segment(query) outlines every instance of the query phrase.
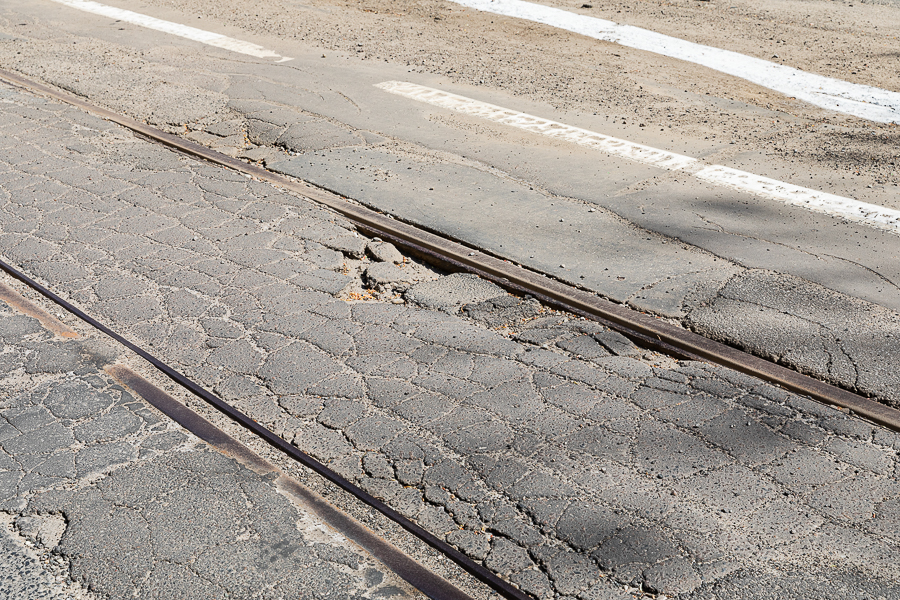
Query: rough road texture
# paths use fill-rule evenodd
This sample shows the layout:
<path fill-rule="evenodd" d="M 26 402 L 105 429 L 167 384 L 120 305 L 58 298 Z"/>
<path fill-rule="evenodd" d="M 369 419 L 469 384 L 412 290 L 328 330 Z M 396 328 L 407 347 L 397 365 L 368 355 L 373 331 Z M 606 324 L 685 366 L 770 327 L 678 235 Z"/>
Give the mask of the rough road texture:
<path fill-rule="evenodd" d="M 687 311 L 685 322 L 698 332 L 815 376 L 878 398 L 891 406 L 900 407 L 900 373 L 895 369 L 897 342 L 900 337 L 900 314 L 836 292 L 798 278 L 766 271 L 748 270 L 727 281 L 713 296 L 705 298 Z M 791 300 L 797 297 L 804 297 L 802 304 Z"/>
<path fill-rule="evenodd" d="M 0 506 L 0 597 L 19 600 L 126 598 L 270 598 L 332 598 L 415 597 L 392 573 L 277 492 L 272 481 L 213 451 L 107 377 L 99 368 L 108 358 L 87 343 L 55 340 L 35 319 L 16 313 L 0 302 L 0 365 Z"/>
<path fill-rule="evenodd" d="M 366 289 L 366 242 L 347 222 L 307 202 L 245 177 L 179 157 L 70 109 L 4 89 L 0 176 L 2 183 L 0 253 L 371 492 L 536 597 L 623 598 L 642 590 L 694 598 L 888 598 L 900 596 L 897 460 L 900 436 L 728 370 L 651 355 L 596 324 L 559 315 L 514 297 L 482 298 L 455 314 L 368 299 L 398 299 L 414 281 L 438 276 L 413 262 L 381 263 L 416 275 L 382 281 L 380 289 Z"/>
<path fill-rule="evenodd" d="M 759 152 L 780 157 L 790 169 L 813 170 L 821 164 L 835 170 L 834 185 L 842 185 L 844 177 L 864 196 L 887 184 L 891 188 L 899 183 L 894 148 L 895 132 L 887 125 L 868 123 L 814 107 L 735 78 L 723 77 L 690 64 L 576 36 L 566 36 L 549 27 L 465 9 L 443 0 L 371 0 L 364 4 L 339 0 L 276 0 L 251 8 L 236 0 L 210 4 L 201 0 L 155 0 L 147 4 L 182 10 L 203 28 L 209 18 L 253 34 L 304 42 L 321 51 L 345 53 L 374 63 L 386 61 L 477 88 L 509 90 L 519 96 L 542 100 L 564 109 L 609 115 L 610 126 L 666 130 L 659 136 L 669 142 L 682 136 L 724 142 L 730 156 Z M 637 26 L 847 81 L 896 91 L 900 85 L 892 60 L 899 23 L 897 9 L 880 1 L 848 4 L 818 0 L 799 6 L 772 1 L 736 0 L 727 6 L 677 2 L 646 2 L 544 2 L 570 11 Z M 159 49 L 145 48 L 122 55 L 105 48 L 73 46 L 68 39 L 56 46 L 57 31 L 17 27 L 24 21 L 10 18 L 11 33 L 33 38 L 20 54 L 0 47 L 4 62 L 86 92 L 94 84 L 110 84 L 104 95 L 115 95 L 122 78 L 110 74 L 124 65 L 152 62 Z M 217 107 L 214 93 L 199 95 L 164 76 L 147 80 L 137 70 L 126 76 L 128 95 L 123 111 L 165 97 L 147 116 L 174 124 L 173 111 L 198 114 Z M 73 53 L 87 52 L 85 72 L 68 69 Z M 201 78 L 215 81 L 216 76 L 203 71 Z"/>
<path fill-rule="evenodd" d="M 556 251 L 557 261 L 537 265 L 541 270 L 570 283 L 598 290 L 610 299 L 677 320 L 697 332 L 896 407 L 900 407 L 900 373 L 893 369 L 893 350 L 900 335 L 900 313 L 792 275 L 745 267 L 693 249 L 684 252 L 678 265 L 674 255 L 662 253 L 657 259 L 666 267 L 646 267 L 647 232 L 625 225 L 611 215 L 591 215 L 589 225 L 582 209 L 577 215 L 565 214 L 565 224 L 545 223 L 519 244 L 507 242 L 504 256 L 526 264 L 535 247 L 553 247 L 558 239 L 571 235 L 572 227 L 605 232 L 616 244 L 597 250 L 620 253 L 613 269 L 598 273 L 595 264 L 584 265 L 561 249 Z M 473 173 L 409 160 L 409 149 L 378 147 L 381 141 L 366 139 L 362 132 L 336 126 L 260 99 L 231 100 L 227 107 L 246 117 L 226 122 L 248 136 L 222 137 L 196 130 L 187 136 L 228 154 L 259 160 L 274 171 L 313 181 L 348 194 L 365 189 L 367 195 L 382 198 L 375 206 L 401 215 L 401 205 L 414 206 L 421 200 L 421 182 L 405 181 L 401 163 L 438 181 L 452 179 L 455 174 L 464 180 L 451 193 L 462 197 L 472 186 Z M 540 213 L 547 202 L 545 198 L 519 207 L 525 213 Z M 490 189 L 492 177 L 484 176 L 478 189 Z M 466 237 L 448 224 L 444 224 L 451 234 Z M 216 132 L 222 121 L 205 127 Z M 894 288 L 887 277 L 880 286 Z M 447 214 L 457 207 L 443 206 Z M 435 302 L 417 302 L 435 308 Z"/>
<path fill-rule="evenodd" d="M 289 0 L 271 1 L 248 13 L 241 3 L 180 0 L 146 8 L 158 16 L 215 30 L 230 21 L 235 35 L 272 34 L 258 40 L 299 58 L 281 65 L 248 62 L 192 47 L 173 37 L 124 24 L 109 31 L 95 17 L 57 6 L 39 14 L 26 1 L 10 0 L 0 12 L 0 63 L 218 150 L 321 185 L 380 210 L 633 307 L 654 313 L 894 406 L 900 405 L 900 381 L 883 358 L 899 331 L 900 293 L 896 235 L 678 180 L 681 175 L 646 170 L 475 119 L 406 104 L 400 109 L 369 84 L 388 79 L 413 79 L 432 86 L 453 81 L 503 93 L 492 100 L 505 106 L 529 97 L 575 113 L 555 116 L 567 123 L 580 112 L 588 128 L 799 184 L 896 208 L 896 154 L 890 129 L 812 108 L 794 100 L 676 61 L 441 2 L 368 2 L 365 6 L 322 0 L 303 6 Z M 894 71 L 876 67 L 875 46 L 893 38 L 897 25 L 896 8 L 857 3 L 853 6 L 818 1 L 795 5 L 745 3 L 713 8 L 687 0 L 676 5 L 595 3 L 592 8 L 565 7 L 753 54 L 776 49 L 786 64 L 859 82 L 876 80 L 889 89 Z M 845 59 L 821 50 L 823 25 L 835 49 L 867 40 L 867 62 L 847 73 Z M 782 280 L 760 302 L 748 280 L 764 285 L 773 276 Z M 784 347 L 784 337 L 806 340 L 815 350 Z M 434 73 L 434 80 L 408 74 L 410 70 Z M 547 116 L 545 105 L 526 109 Z M 843 306 L 839 314 L 821 307 Z"/>

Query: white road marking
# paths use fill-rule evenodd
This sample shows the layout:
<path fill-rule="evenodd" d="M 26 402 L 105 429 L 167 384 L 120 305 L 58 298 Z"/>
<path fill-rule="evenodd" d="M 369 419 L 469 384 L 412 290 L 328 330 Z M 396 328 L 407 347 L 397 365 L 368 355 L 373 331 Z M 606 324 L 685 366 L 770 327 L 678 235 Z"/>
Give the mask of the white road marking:
<path fill-rule="evenodd" d="M 862 223 L 878 228 L 900 233 L 900 211 L 799 186 L 719 165 L 711 165 L 695 173 L 695 177 L 705 181 L 781 201 L 788 204 Z"/>
<path fill-rule="evenodd" d="M 698 64 L 751 82 L 820 107 L 882 123 L 900 123 L 900 93 L 823 76 L 734 52 L 697 44 L 644 29 L 520 0 L 451 0 L 458 4 L 482 11 L 538 22 L 593 38 Z"/>
<path fill-rule="evenodd" d="M 787 183 L 720 165 L 704 165 L 699 159 L 638 144 L 512 110 L 466 97 L 407 82 L 389 81 L 375 85 L 385 91 L 436 106 L 596 149 L 606 153 L 667 170 L 682 170 L 703 181 L 756 195 L 813 211 L 835 216 L 877 228 L 900 234 L 900 211 Z"/>
<path fill-rule="evenodd" d="M 293 60 L 255 44 L 207 31 L 184 25 L 159 19 L 127 10 L 108 6 L 89 0 L 52 0 L 55 2 L 80 10 L 100 15 L 185 38 L 212 46 L 260 58 L 280 58 L 279 62 Z"/>
<path fill-rule="evenodd" d="M 694 158 L 638 144 L 519 112 L 450 93 L 406 82 L 390 81 L 375 85 L 389 92 L 459 112 L 596 149 L 613 155 L 670 170 L 679 170 L 698 162 Z"/>

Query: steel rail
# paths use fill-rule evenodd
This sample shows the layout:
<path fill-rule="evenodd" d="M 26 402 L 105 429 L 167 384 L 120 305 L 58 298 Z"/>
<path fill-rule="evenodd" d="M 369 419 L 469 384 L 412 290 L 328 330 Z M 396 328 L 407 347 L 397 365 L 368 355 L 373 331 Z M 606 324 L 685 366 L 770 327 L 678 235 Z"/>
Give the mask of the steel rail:
<path fill-rule="evenodd" d="M 848 409 L 878 424 L 900 431 L 900 411 L 873 400 L 708 338 L 649 315 L 637 311 L 478 250 L 365 207 L 322 187 L 274 173 L 262 167 L 239 160 L 90 103 L 67 92 L 39 83 L 7 70 L 0 69 L 0 80 L 64 102 L 125 127 L 140 135 L 183 153 L 269 182 L 290 190 L 339 212 L 365 230 L 459 270 L 475 273 L 506 288 L 530 294 L 550 305 L 597 320 L 644 345 L 679 357 L 715 363 L 778 385 L 829 405 Z"/>
<path fill-rule="evenodd" d="M 446 580 L 434 573 L 339 509 L 231 436 L 126 366 L 117 364 L 104 367 L 107 373 L 165 414 L 214 448 L 238 461 L 261 475 L 273 474 L 278 488 L 292 496 L 341 533 L 367 550 L 396 574 L 430 598 L 444 600 L 473 600 L 473 598 Z"/>
<path fill-rule="evenodd" d="M 126 386 L 161 412 L 215 449 L 231 457 L 260 475 L 274 474 L 276 486 L 294 498 L 348 538 L 367 550 L 396 574 L 430 598 L 437 600 L 474 600 L 471 596 L 416 561 L 389 542 L 379 537 L 351 516 L 345 513 L 215 425 L 125 365 L 108 363 L 103 369 L 117 381 Z M 0 300 L 21 313 L 37 319 L 45 329 L 62 338 L 75 339 L 80 337 L 78 333 L 4 283 L 0 281 Z M 29 286 L 42 293 L 39 286 Z M 8 269 L 3 269 L 15 277 Z"/>
<path fill-rule="evenodd" d="M 534 600 L 530 596 L 494 574 L 485 567 L 474 562 L 462 553 L 401 514 L 383 502 L 291 444 L 250 417 L 221 399 L 169 365 L 135 344 L 4 261 L 0 259 L 0 269 L 94 328 L 118 342 L 152 365 L 173 381 L 288 456 L 381 513 L 450 559 L 474 577 L 504 597 L 510 600 Z M 435 600 L 460 600 L 460 596 L 444 592 L 431 586 L 419 590 Z M 412 585 L 417 582 L 408 580 Z"/>

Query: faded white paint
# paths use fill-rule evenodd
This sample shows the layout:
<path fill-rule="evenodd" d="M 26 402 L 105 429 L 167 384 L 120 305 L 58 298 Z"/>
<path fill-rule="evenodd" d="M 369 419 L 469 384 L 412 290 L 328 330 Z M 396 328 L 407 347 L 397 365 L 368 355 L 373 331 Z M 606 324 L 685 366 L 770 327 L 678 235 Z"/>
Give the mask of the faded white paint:
<path fill-rule="evenodd" d="M 900 123 L 900 93 L 823 76 L 727 50 L 706 46 L 644 29 L 520 0 L 451 0 L 458 4 L 482 11 L 541 23 L 589 37 L 698 64 L 751 82 L 820 107 L 882 123 Z"/>
<path fill-rule="evenodd" d="M 697 162 L 694 158 L 642 145 L 497 106 L 443 91 L 405 82 L 389 81 L 375 85 L 389 92 L 465 114 L 470 115 L 599 150 L 620 157 L 670 170 L 682 169 Z"/>
<path fill-rule="evenodd" d="M 756 175 L 751 173 L 719 165 L 711 165 L 695 173 L 695 177 L 705 181 L 764 197 L 781 201 L 788 204 L 862 223 L 874 227 L 900 233 L 900 211 L 831 194 Z"/>
<path fill-rule="evenodd" d="M 52 0 L 60 4 L 83 11 L 104 16 L 195 41 L 212 46 L 259 58 L 280 58 L 279 62 L 291 60 L 261 46 L 215 33 L 184 25 L 159 19 L 124 9 L 112 7 L 88 0 Z"/>
<path fill-rule="evenodd" d="M 900 211 L 886 208 L 756 175 L 721 165 L 705 165 L 698 159 L 612 137 L 439 90 L 407 82 L 387 81 L 375 86 L 391 93 L 447 109 L 588 147 L 619 157 L 667 170 L 680 170 L 706 182 L 750 193 L 762 197 L 894 232 L 900 234 Z"/>

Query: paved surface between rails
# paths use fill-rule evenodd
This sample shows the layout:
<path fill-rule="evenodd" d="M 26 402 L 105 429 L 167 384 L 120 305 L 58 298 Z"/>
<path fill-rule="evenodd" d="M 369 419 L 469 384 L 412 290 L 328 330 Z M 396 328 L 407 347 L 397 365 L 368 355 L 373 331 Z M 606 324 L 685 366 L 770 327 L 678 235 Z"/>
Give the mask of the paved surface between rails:
<path fill-rule="evenodd" d="M 895 406 L 900 406 L 900 375 L 894 367 L 895 340 L 900 334 L 900 236 L 702 182 L 679 172 L 667 172 L 590 149 L 388 94 L 373 85 L 390 80 L 413 82 L 795 184 L 896 208 L 897 172 L 890 128 L 837 115 L 700 68 L 528 23 L 432 0 L 409 7 L 373 0 L 364 7 L 335 6 L 330 0 L 273 0 L 247 14 L 241 2 L 147 2 L 140 12 L 257 42 L 295 60 L 277 65 L 45 1 L 8 0 L 0 9 L 0 61 L 8 68 L 72 91 L 95 102 L 219 150 L 319 184 L 375 208 L 609 298 L 673 320 L 709 336 Z M 880 6 L 837 7 L 822 0 L 798 17 L 777 2 L 761 16 L 758 1 L 751 10 L 735 5 L 714 13 L 724 29 L 757 18 L 772 44 L 793 40 L 803 48 L 808 72 L 849 74 L 828 52 L 809 52 L 821 40 L 805 38 L 814 11 L 853 13 L 847 26 L 861 29 L 843 41 L 892 39 L 897 10 Z M 666 17 L 642 25 L 700 41 L 670 27 L 713 15 L 698 5 L 665 8 Z M 616 3 L 594 3 L 584 14 L 616 10 L 614 20 L 664 10 L 654 3 L 623 9 Z M 871 65 L 853 67 L 854 76 L 891 90 L 888 73 Z M 800 53 L 779 46 L 779 54 L 799 61 Z M 772 34 L 775 21 L 793 33 Z"/>
<path fill-rule="evenodd" d="M 495 572 L 540 598 L 612 599 L 654 592 L 685 598 L 900 598 L 900 503 L 897 464 L 900 436 L 729 370 L 648 353 L 596 324 L 556 313 L 472 277 L 442 275 L 355 231 L 350 223 L 304 200 L 238 174 L 184 158 L 66 106 L 3 87 L 0 115 L 0 255 L 181 370 Z M 22 383 L 29 392 L 4 399 L 5 508 L 12 516 L 73 510 L 60 552 L 80 579 L 124 577 L 148 587 L 140 561 L 153 561 L 153 552 L 175 552 L 167 582 L 189 585 L 212 564 L 206 557 L 243 561 L 244 553 L 265 551 L 239 536 L 256 533 L 258 504 L 209 525 L 229 529 L 236 543 L 203 553 L 202 537 L 171 533 L 168 543 L 110 554 L 104 541 L 115 530 L 146 532 L 147 522 L 115 503 L 119 493 L 147 499 L 157 480 L 185 472 L 184 495 L 209 493 L 191 473 L 205 462 L 242 486 L 265 485 L 203 449 L 144 458 L 136 447 L 147 411 L 122 397 L 104 378 L 83 374 L 77 361 L 55 368 L 72 373 L 45 388 Z M 53 384 L 108 395 L 112 415 L 135 428 L 92 452 L 91 428 L 55 411 Z M 16 421 L 22 402 L 46 406 L 33 411 L 59 434 L 50 437 L 65 477 L 88 476 L 117 447 L 133 466 L 68 492 L 69 479 L 52 479 L 55 461 L 24 460 L 30 428 Z M 33 356 L 17 349 L 15 319 L 2 326 L 10 365 L 26 364 L 9 377 L 25 377 L 46 352 L 59 353 L 54 341 L 33 342 Z M 336 569 L 323 552 L 297 550 L 315 564 Z M 264 526 L 287 535 L 293 522 L 266 517 Z M 177 447 L 189 443 L 173 431 L 153 437 Z M 284 577 L 312 577 L 315 571 L 286 569 Z M 351 569 L 340 579 L 349 585 L 364 571 Z M 283 502 L 272 514 L 295 514 Z M 95 567 L 79 566 L 83 555 L 92 557 Z M 70 399 L 61 410 L 83 410 Z"/>

